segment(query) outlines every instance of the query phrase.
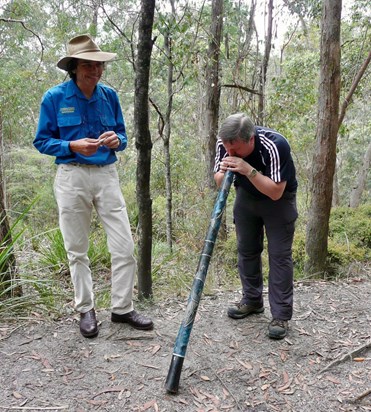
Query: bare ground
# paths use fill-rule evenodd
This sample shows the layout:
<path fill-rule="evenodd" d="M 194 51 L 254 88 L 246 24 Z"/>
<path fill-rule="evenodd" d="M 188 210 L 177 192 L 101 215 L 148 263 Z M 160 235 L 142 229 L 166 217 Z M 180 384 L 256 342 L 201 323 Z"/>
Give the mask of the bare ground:
<path fill-rule="evenodd" d="M 237 321 L 226 317 L 226 308 L 239 299 L 239 291 L 202 297 L 191 336 L 181 376 L 179 392 L 176 396 L 165 393 L 164 384 L 170 363 L 174 342 L 185 311 L 186 301 L 169 300 L 147 307 L 146 311 L 155 320 L 155 330 L 151 332 L 138 332 L 125 325 L 111 324 L 108 311 L 99 311 L 100 333 L 96 339 L 84 339 L 79 332 L 77 317 L 71 316 L 55 322 L 42 319 L 35 314 L 32 318 L 1 321 L 0 330 L 0 410 L 69 411 L 215 411 L 296 411 L 300 412 L 325 411 L 371 411 L 371 279 L 367 277 L 339 283 L 319 282 L 295 285 L 295 311 L 287 338 L 280 341 L 269 340 L 266 333 L 270 315 L 267 299 L 265 313 Z"/>

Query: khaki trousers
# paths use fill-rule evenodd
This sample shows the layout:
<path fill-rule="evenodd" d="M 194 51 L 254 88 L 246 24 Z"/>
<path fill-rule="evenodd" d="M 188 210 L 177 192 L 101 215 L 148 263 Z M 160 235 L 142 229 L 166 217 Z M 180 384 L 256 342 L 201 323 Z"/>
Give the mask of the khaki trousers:
<path fill-rule="evenodd" d="M 125 203 L 120 187 L 117 170 L 115 164 L 104 166 L 86 166 L 66 164 L 59 164 L 57 170 L 54 185 L 54 190 L 59 212 L 59 222 L 64 241 L 64 245 L 68 256 L 70 271 L 75 293 L 75 308 L 78 312 L 85 313 L 94 307 L 94 298 L 92 276 L 90 268 L 88 255 L 90 226 L 93 207 L 94 207 L 101 221 L 107 237 L 108 248 L 111 255 L 111 311 L 118 314 L 129 313 L 133 308 L 132 298 L 136 266 L 136 262 L 133 255 L 134 246 Z"/>

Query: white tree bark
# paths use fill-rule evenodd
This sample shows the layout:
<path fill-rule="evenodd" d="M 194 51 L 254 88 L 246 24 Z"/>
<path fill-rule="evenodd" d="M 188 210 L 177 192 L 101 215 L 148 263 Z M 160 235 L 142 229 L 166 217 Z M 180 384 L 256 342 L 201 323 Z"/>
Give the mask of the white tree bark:
<path fill-rule="evenodd" d="M 350 196 L 350 200 L 349 205 L 351 208 L 355 208 L 359 206 L 360 202 L 361 202 L 362 194 L 366 186 L 368 170 L 369 170 L 371 162 L 371 142 L 370 142 L 366 151 L 363 162 L 359 171 L 358 172 L 358 178 L 356 184 L 353 188 Z"/>

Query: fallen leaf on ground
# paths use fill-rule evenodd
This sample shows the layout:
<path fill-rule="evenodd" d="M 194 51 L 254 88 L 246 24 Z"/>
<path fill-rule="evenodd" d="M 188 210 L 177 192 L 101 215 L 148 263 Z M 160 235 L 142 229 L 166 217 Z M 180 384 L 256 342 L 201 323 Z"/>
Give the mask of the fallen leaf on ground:
<path fill-rule="evenodd" d="M 150 401 L 145 403 L 141 409 L 141 411 L 145 411 L 151 408 L 152 407 L 154 407 L 157 412 L 158 408 L 157 403 L 155 399 L 154 399 Z"/>
<path fill-rule="evenodd" d="M 196 388 L 191 387 L 190 390 L 193 395 L 198 401 L 202 401 L 206 398 L 205 395 L 201 394 L 199 390 Z"/>
<path fill-rule="evenodd" d="M 159 370 L 161 368 L 152 365 L 146 364 L 136 363 L 139 365 L 147 368 Z"/>
<path fill-rule="evenodd" d="M 288 371 L 283 371 L 283 378 L 284 384 L 288 382 L 289 380 L 289 376 L 287 372 Z"/>
<path fill-rule="evenodd" d="M 325 379 L 326 378 L 329 381 L 335 384 L 340 384 L 341 382 L 336 378 L 330 375 L 326 375 Z"/>
<path fill-rule="evenodd" d="M 155 345 L 152 350 L 151 353 L 153 355 L 155 355 L 161 348 L 161 346 L 159 345 Z"/>
<path fill-rule="evenodd" d="M 218 397 L 210 394 L 204 391 L 201 390 L 199 391 L 212 401 L 215 405 L 219 405 L 220 403 L 220 401 Z"/>
<path fill-rule="evenodd" d="M 284 363 L 287 359 L 288 355 L 286 351 L 281 351 L 280 354 L 280 358 Z"/>
<path fill-rule="evenodd" d="M 289 381 L 282 386 L 277 388 L 277 391 L 282 392 L 287 390 L 291 385 L 293 379 L 290 379 Z"/>
<path fill-rule="evenodd" d="M 237 341 L 232 341 L 229 343 L 229 347 L 232 349 L 238 349 L 239 347 L 239 345 Z"/>
<path fill-rule="evenodd" d="M 233 404 L 227 404 L 229 405 L 224 405 L 220 406 L 220 409 L 223 410 L 229 410 L 235 408 L 235 405 Z"/>
<path fill-rule="evenodd" d="M 223 389 L 223 398 L 224 400 L 228 397 L 230 396 L 229 392 L 224 388 Z"/>
<path fill-rule="evenodd" d="M 249 370 L 253 369 L 253 367 L 251 363 L 249 362 L 244 362 L 238 359 L 236 359 L 242 366 Z"/>

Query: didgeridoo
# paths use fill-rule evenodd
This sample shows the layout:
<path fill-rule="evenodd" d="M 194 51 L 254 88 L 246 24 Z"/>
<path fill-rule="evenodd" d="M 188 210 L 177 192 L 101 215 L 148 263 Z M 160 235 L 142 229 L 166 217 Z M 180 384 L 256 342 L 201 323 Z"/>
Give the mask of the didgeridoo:
<path fill-rule="evenodd" d="M 223 213 L 234 175 L 232 171 L 226 171 L 222 184 L 218 192 L 204 244 L 188 300 L 185 314 L 178 333 L 175 343 L 172 357 L 165 385 L 167 392 L 175 394 L 178 392 L 180 377 L 188 343 L 202 293 L 209 265 L 220 226 Z"/>

